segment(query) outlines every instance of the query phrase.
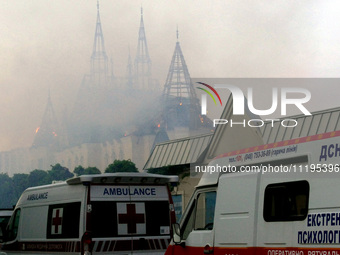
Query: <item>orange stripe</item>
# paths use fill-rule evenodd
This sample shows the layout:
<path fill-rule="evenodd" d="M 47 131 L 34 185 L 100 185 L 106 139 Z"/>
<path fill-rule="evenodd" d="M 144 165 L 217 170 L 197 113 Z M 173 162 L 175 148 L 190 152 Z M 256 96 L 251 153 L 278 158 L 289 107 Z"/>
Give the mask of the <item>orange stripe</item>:
<path fill-rule="evenodd" d="M 340 247 L 336 248 L 308 247 L 310 248 L 296 247 L 214 247 L 213 252 L 214 255 L 274 255 L 286 255 L 293 254 L 288 252 L 294 252 L 295 255 L 308 255 L 308 252 L 318 251 L 319 252 L 334 252 L 330 254 L 332 255 L 340 254 Z M 185 246 L 184 248 L 178 245 L 170 245 L 164 255 L 169 255 L 173 254 L 180 255 L 189 255 L 204 254 L 204 247 L 195 247 Z"/>
<path fill-rule="evenodd" d="M 318 134 L 316 135 L 299 138 L 283 141 L 257 146 L 252 147 L 234 151 L 222 154 L 216 157 L 215 158 L 215 159 L 227 157 L 236 155 L 241 154 L 247 153 L 268 149 L 286 146 L 295 144 L 299 144 L 309 142 L 311 141 L 322 140 L 334 137 L 340 136 L 340 130 L 338 131 L 334 131 L 322 134 Z"/>

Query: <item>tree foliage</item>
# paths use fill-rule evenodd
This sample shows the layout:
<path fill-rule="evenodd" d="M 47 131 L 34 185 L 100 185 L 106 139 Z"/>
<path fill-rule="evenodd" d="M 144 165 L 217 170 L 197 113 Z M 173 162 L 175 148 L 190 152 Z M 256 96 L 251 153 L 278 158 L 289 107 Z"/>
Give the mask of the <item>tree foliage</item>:
<path fill-rule="evenodd" d="M 23 191 L 29 187 L 28 176 L 29 176 L 28 174 L 18 173 L 19 174 L 14 174 L 14 176 L 12 177 L 14 188 L 15 186 L 15 192 L 16 197 L 20 197 Z"/>
<path fill-rule="evenodd" d="M 76 167 L 74 170 L 74 174 L 69 171 L 69 169 L 58 163 L 51 166 L 51 170 L 46 170 L 36 169 L 27 174 L 19 173 L 21 174 L 14 174 L 13 177 L 9 177 L 7 173 L 0 173 L 0 208 L 10 208 L 15 205 L 24 190 L 30 187 L 38 186 L 43 185 L 50 184 L 54 181 L 63 181 L 72 177 L 76 174 L 76 176 L 94 174 L 101 174 L 101 172 L 98 168 L 94 167 L 89 167 L 85 168 L 81 166 Z M 135 165 L 131 160 L 116 160 L 106 168 L 105 173 L 126 172 L 139 172 Z"/>
<path fill-rule="evenodd" d="M 89 167 L 85 169 L 85 168 L 79 165 L 79 166 L 75 168 L 74 172 L 77 176 L 86 175 L 97 174 L 101 174 L 100 170 L 96 167 Z"/>
<path fill-rule="evenodd" d="M 85 169 L 85 168 L 80 165 L 76 167 L 75 166 L 74 173 L 77 175 L 75 176 L 79 176 L 84 175 Z"/>
<path fill-rule="evenodd" d="M 59 163 L 55 165 L 51 165 L 51 170 L 48 171 L 48 173 L 52 181 L 60 181 L 68 179 L 74 176 L 75 175 L 71 173 L 68 168 L 61 166 Z"/>
<path fill-rule="evenodd" d="M 42 185 L 50 184 L 52 181 L 52 180 L 47 172 L 43 170 L 36 169 L 29 173 L 28 179 L 29 187 L 32 187 Z"/>
<path fill-rule="evenodd" d="M 65 180 L 74 176 L 67 168 L 60 165 L 61 164 L 51 165 L 51 170 L 46 171 L 38 169 L 33 170 L 28 174 L 14 174 L 13 177 L 9 177 L 7 173 L 0 173 L 0 208 L 12 208 L 16 203 L 23 191 L 29 187 L 51 184 L 55 180 Z"/>
<path fill-rule="evenodd" d="M 0 203 L 0 207 L 7 208 L 11 208 L 16 202 L 15 190 L 14 189 L 13 180 L 9 177 L 7 173 L 1 173 L 0 176 L 0 192 L 1 196 Z"/>
<path fill-rule="evenodd" d="M 86 175 L 93 174 L 101 174 L 101 172 L 98 168 L 94 167 L 89 167 L 85 169 L 84 174 L 88 174 Z"/>
<path fill-rule="evenodd" d="M 138 172 L 138 170 L 133 162 L 129 159 L 130 160 L 114 160 L 113 164 L 111 164 L 106 168 L 105 173 L 109 173 L 126 172 Z"/>

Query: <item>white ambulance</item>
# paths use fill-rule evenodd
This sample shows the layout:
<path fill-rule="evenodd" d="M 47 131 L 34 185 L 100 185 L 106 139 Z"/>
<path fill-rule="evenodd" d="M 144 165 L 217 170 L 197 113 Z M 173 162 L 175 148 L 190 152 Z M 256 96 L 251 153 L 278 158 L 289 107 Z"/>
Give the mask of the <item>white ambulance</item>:
<path fill-rule="evenodd" d="M 66 182 L 31 188 L 24 191 L 17 204 L 7 227 L 5 241 L 2 247 L 2 254 L 133 254 L 163 254 L 169 243 L 171 234 L 170 226 L 175 220 L 175 214 L 168 184 L 177 182 L 179 177 L 139 173 L 117 173 L 115 174 L 86 175 L 69 179 Z"/>
<path fill-rule="evenodd" d="M 180 223 L 173 225 L 173 239 L 165 255 L 197 255 L 201 254 L 230 255 L 340 255 L 340 131 L 327 133 L 244 149 L 224 154 L 213 160 L 209 166 L 203 167 L 197 166 L 196 169 L 205 172 L 191 199 Z"/>

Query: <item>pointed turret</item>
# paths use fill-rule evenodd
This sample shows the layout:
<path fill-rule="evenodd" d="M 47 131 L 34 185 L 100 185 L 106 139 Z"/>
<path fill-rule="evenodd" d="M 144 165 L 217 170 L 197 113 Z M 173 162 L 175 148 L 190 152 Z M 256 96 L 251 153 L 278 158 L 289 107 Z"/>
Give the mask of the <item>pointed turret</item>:
<path fill-rule="evenodd" d="M 97 17 L 95 33 L 94 41 L 93 50 L 91 58 L 91 77 L 93 84 L 93 85 L 98 86 L 104 85 L 107 83 L 108 79 L 108 58 L 105 49 L 104 38 L 101 24 L 99 8 L 99 3 L 97 0 Z"/>
<path fill-rule="evenodd" d="M 165 84 L 163 95 L 168 99 L 171 97 L 176 97 L 180 101 L 191 99 L 195 99 L 197 98 L 190 76 L 178 39 L 179 34 L 177 29 L 176 33 L 177 39 L 176 45 Z"/>
<path fill-rule="evenodd" d="M 135 60 L 135 79 L 136 85 L 138 89 L 152 89 L 151 72 L 151 60 L 149 55 L 146 37 L 145 32 L 143 17 L 143 10 L 141 7 L 141 17 L 140 24 L 138 41 L 137 54 Z"/>
<path fill-rule="evenodd" d="M 163 94 L 163 116 L 168 130 L 177 127 L 187 127 L 190 129 L 196 129 L 205 126 L 204 119 L 200 113 L 200 105 L 193 85 L 190 76 L 178 39 L 179 35 L 177 28 L 176 33 L 177 41 L 167 77 L 164 87 Z"/>
<path fill-rule="evenodd" d="M 53 107 L 49 91 L 48 99 L 44 115 L 42 121 L 41 125 L 37 128 L 32 147 L 56 146 L 60 145 L 59 144 L 58 136 L 59 134 L 57 118 L 56 118 Z"/>

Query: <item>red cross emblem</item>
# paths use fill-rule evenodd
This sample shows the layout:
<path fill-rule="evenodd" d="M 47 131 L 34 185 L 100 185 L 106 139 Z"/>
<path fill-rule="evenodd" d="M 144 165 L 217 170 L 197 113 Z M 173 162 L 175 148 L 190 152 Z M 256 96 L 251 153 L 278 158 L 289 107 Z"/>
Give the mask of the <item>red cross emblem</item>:
<path fill-rule="evenodd" d="M 118 233 L 119 235 L 128 234 L 144 234 L 146 233 L 145 224 L 145 204 L 143 203 L 117 203 L 118 225 Z"/>
<path fill-rule="evenodd" d="M 51 234 L 61 234 L 62 232 L 62 222 L 63 212 L 63 208 L 54 208 L 52 212 L 52 219 Z"/>

